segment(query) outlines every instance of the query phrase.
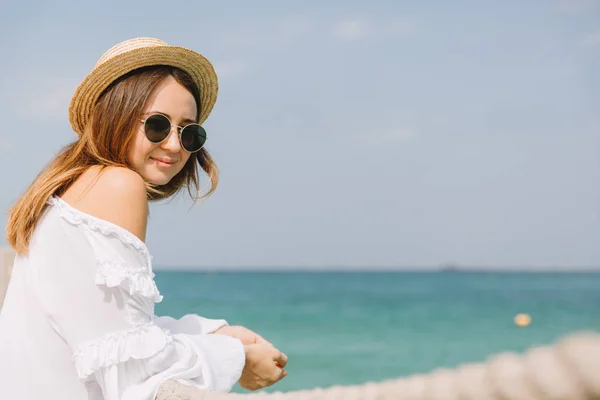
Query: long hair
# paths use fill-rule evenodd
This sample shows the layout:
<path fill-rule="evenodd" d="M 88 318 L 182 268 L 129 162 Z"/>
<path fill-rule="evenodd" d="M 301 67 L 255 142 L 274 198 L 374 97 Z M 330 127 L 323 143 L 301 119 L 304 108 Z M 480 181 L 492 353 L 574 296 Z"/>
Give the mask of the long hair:
<path fill-rule="evenodd" d="M 61 196 L 90 166 L 98 165 L 102 168 L 110 166 L 132 167 L 127 159 L 127 151 L 133 140 L 137 123 L 151 94 L 166 77 L 171 76 L 179 83 L 188 89 L 196 100 L 198 116 L 201 108 L 199 91 L 189 74 L 177 68 L 169 66 L 153 66 L 135 70 L 125 75 L 114 82 L 102 93 L 94 107 L 91 119 L 79 139 L 62 148 L 59 152 L 40 173 L 11 209 L 6 229 L 8 243 L 20 254 L 27 252 L 31 236 L 50 196 L 54 194 Z M 208 152 L 203 148 L 199 152 L 193 153 L 182 170 L 165 185 L 155 185 L 146 182 L 148 200 L 164 199 L 174 195 L 186 186 L 193 201 L 209 196 L 216 190 L 219 175 L 217 166 Z M 208 175 L 210 182 L 210 189 L 205 195 L 200 195 L 198 166 Z"/>

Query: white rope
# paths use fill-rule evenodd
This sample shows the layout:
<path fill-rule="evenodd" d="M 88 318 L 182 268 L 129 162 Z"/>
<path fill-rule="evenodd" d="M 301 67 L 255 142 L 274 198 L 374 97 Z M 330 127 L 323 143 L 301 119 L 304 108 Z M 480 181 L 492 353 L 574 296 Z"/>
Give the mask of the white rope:
<path fill-rule="evenodd" d="M 174 381 L 169 381 L 162 385 L 157 396 L 157 400 L 229 400 L 233 399 L 250 400 L 331 400 L 335 399 L 352 400 L 542 400 L 600 400 L 600 334 L 592 332 L 572 334 L 552 347 L 546 346 L 533 348 L 522 355 L 511 353 L 503 353 L 491 357 L 484 363 L 463 365 L 455 369 L 438 369 L 428 374 L 418 375 L 386 381 L 353 386 L 341 386 L 283 393 L 224 394 L 197 390 Z"/>

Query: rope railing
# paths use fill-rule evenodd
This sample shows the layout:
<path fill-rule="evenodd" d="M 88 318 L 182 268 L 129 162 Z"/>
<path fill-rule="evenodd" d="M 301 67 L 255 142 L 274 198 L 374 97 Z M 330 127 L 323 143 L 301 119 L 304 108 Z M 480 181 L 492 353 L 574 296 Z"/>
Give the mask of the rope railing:
<path fill-rule="evenodd" d="M 174 381 L 165 382 L 161 387 L 156 400 L 229 400 L 233 399 L 250 400 L 331 400 L 335 399 L 352 400 L 551 400 L 600 400 L 600 334 L 595 332 L 574 333 L 559 341 L 553 346 L 541 346 L 532 348 L 521 355 L 509 352 L 503 353 L 489 357 L 485 362 L 466 364 L 453 369 L 437 369 L 428 374 L 416 375 L 409 377 L 351 386 L 335 386 L 310 390 L 271 393 L 259 392 L 244 394 L 228 394 L 202 391 Z"/>

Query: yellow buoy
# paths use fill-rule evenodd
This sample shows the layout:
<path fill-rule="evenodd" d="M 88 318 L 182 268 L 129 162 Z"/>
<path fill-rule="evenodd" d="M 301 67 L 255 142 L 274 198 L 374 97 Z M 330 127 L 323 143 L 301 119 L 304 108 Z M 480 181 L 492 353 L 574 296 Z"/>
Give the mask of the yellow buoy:
<path fill-rule="evenodd" d="M 531 318 L 529 314 L 523 313 L 519 313 L 521 314 L 517 314 L 514 318 L 514 322 L 517 326 L 522 327 L 528 326 L 531 322 Z"/>

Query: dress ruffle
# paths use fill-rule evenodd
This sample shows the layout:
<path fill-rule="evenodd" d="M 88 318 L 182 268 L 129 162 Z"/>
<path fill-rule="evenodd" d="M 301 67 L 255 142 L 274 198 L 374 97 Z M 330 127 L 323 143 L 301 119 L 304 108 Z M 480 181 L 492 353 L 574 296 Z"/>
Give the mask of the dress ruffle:
<path fill-rule="evenodd" d="M 172 342 L 172 337 L 169 331 L 165 330 L 154 324 L 150 323 L 127 331 L 112 333 L 105 336 L 97 340 L 86 343 L 72 356 L 76 367 L 79 378 L 86 381 L 93 379 L 93 374 L 100 369 L 116 364 L 125 362 L 131 359 L 139 360 L 148 358 L 157 354 L 165 348 L 168 344 Z"/>
<path fill-rule="evenodd" d="M 154 274 L 144 267 L 132 267 L 113 262 L 107 260 L 97 259 L 97 270 L 95 280 L 95 284 L 100 285 L 104 285 L 110 288 L 120 286 L 131 295 L 139 295 L 149 299 L 156 303 L 163 301 L 161 296 L 154 280 Z"/>

